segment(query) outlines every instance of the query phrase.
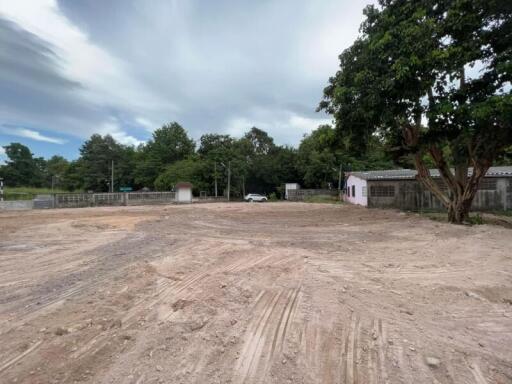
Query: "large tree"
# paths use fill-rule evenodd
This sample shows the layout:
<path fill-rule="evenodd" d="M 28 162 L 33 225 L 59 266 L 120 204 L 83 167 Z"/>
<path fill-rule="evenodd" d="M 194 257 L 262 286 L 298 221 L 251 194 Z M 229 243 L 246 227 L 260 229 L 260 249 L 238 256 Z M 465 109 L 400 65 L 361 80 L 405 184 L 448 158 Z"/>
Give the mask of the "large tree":
<path fill-rule="evenodd" d="M 338 174 L 339 160 L 336 155 L 339 149 L 339 143 L 334 129 L 329 125 L 322 125 L 309 134 L 304 136 L 299 146 L 297 166 L 306 187 L 319 188 L 326 188 L 329 183 L 333 183 L 336 179 Z"/>
<path fill-rule="evenodd" d="M 388 168 L 392 168 L 394 164 L 385 153 L 383 141 L 374 135 L 370 135 L 364 143 L 364 151 L 357 150 L 358 146 L 353 144 L 351 136 L 340 137 L 335 129 L 329 125 L 320 125 L 317 129 L 304 136 L 299 146 L 298 152 L 297 167 L 306 187 L 321 188 L 326 188 L 329 184 L 337 188 L 339 180 L 339 171 L 341 165 L 343 170 L 366 170 Z"/>
<path fill-rule="evenodd" d="M 116 191 L 122 186 L 129 186 L 133 185 L 133 169 L 135 165 L 134 160 L 135 153 L 133 148 L 119 144 L 112 136 L 108 135 L 102 136 L 98 134 L 94 134 L 84 143 L 80 149 L 80 158 L 76 164 L 77 166 L 76 170 L 81 181 L 81 187 L 86 190 L 91 190 L 97 192 L 101 192 L 108 191 L 110 187 L 112 167 L 112 160 L 114 163 L 114 183 L 113 190 Z"/>
<path fill-rule="evenodd" d="M 167 167 L 165 171 L 158 176 L 155 182 L 155 188 L 160 191 L 165 191 L 172 190 L 178 182 L 192 182 L 194 193 L 197 194 L 209 187 L 203 178 L 205 163 L 196 158 L 188 158 L 188 159 L 177 161 Z"/>
<path fill-rule="evenodd" d="M 512 143 L 512 99 L 510 82 L 512 78 L 512 2 L 505 0 L 429 0 L 417 1 L 395 0 L 380 0 L 378 7 L 370 6 L 365 9 L 366 19 L 361 27 L 362 34 L 353 45 L 340 55 L 340 68 L 324 91 L 324 98 L 319 107 L 334 115 L 338 131 L 362 149 L 370 136 L 377 135 L 384 138 L 412 160 L 418 172 L 418 180 L 436 196 L 447 209 L 450 222 L 461 223 L 466 219 L 481 179 L 493 163 L 503 155 Z M 434 164 L 447 188 L 443 188 L 431 177 L 426 159 Z"/>
<path fill-rule="evenodd" d="M 47 182 L 49 186 L 55 187 L 59 187 L 64 185 L 64 178 L 68 172 L 70 165 L 69 161 L 63 157 L 58 155 L 55 155 L 46 161 L 46 170 Z"/>
<path fill-rule="evenodd" d="M 145 145 L 139 149 L 138 163 L 135 172 L 136 182 L 142 186 L 153 187 L 154 182 L 159 174 L 165 170 L 167 166 L 177 161 L 183 160 L 194 154 L 195 144 L 193 140 L 189 138 L 184 128 L 175 122 L 164 125 L 153 132 L 152 139 Z"/>
<path fill-rule="evenodd" d="M 3 147 L 8 159 L 5 165 L 2 166 L 0 170 L 0 176 L 4 178 L 5 185 L 13 187 L 18 186 L 28 186 L 39 187 L 43 186 L 45 177 L 44 176 L 46 164 L 44 158 L 34 158 L 29 148 L 22 144 L 18 143 L 12 143 Z"/>
<path fill-rule="evenodd" d="M 221 194 L 227 187 L 227 166 L 229 162 L 233 162 L 233 166 L 239 157 L 237 140 L 228 135 L 216 134 L 205 134 L 201 136 L 198 151 L 199 157 L 203 163 L 202 171 L 203 171 L 202 180 L 210 187 L 205 189 L 214 196 L 215 192 L 215 182 L 217 186 L 217 195 Z M 239 172 L 234 172 L 233 179 L 240 175 Z M 235 189 L 231 188 L 232 192 Z"/>

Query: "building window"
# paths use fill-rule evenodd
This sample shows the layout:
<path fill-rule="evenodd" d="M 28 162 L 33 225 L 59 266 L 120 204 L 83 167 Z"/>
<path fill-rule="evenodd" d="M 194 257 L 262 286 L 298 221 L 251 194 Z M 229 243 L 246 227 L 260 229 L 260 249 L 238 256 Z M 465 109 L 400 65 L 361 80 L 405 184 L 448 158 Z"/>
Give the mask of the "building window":
<path fill-rule="evenodd" d="M 352 197 L 355 197 L 355 185 L 352 185 Z"/>
<path fill-rule="evenodd" d="M 371 186 L 370 189 L 370 193 L 372 197 L 394 197 L 395 195 L 395 186 L 394 186 L 375 185 L 377 186 Z"/>
<path fill-rule="evenodd" d="M 347 191 L 346 189 L 347 197 L 350 197 L 350 186 L 347 186 Z"/>
<path fill-rule="evenodd" d="M 495 191 L 497 188 L 497 179 L 485 178 L 480 181 L 479 190 Z"/>
<path fill-rule="evenodd" d="M 443 179 L 435 179 L 435 182 L 441 191 L 446 192 L 448 192 L 448 188 L 446 184 Z"/>
<path fill-rule="evenodd" d="M 363 197 L 367 197 L 367 188 L 368 187 L 364 186 L 362 188 L 362 195 Z"/>

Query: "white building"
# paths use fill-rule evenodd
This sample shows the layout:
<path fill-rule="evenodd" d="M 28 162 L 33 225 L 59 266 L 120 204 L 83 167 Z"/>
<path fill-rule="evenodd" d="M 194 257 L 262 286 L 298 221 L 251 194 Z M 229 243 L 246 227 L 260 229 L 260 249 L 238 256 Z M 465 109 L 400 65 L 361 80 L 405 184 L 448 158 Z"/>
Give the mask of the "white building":
<path fill-rule="evenodd" d="M 346 192 L 344 197 L 345 201 L 355 204 L 364 206 L 368 206 L 368 200 L 367 181 L 357 173 L 351 173 L 348 177 L 346 183 Z"/>
<path fill-rule="evenodd" d="M 191 203 L 192 201 L 192 184 L 188 182 L 180 182 L 175 185 L 176 195 L 176 201 L 179 203 Z"/>
<path fill-rule="evenodd" d="M 417 171 L 409 169 L 394 169 L 390 170 L 359 172 L 351 172 L 346 179 L 346 188 L 344 200 L 351 203 L 369 207 L 394 208 L 409 210 L 427 209 L 442 210 L 444 205 L 428 190 L 423 187 L 416 178 Z M 475 210 L 512 210 L 512 167 L 508 166 L 490 167 L 485 176 L 481 181 L 471 208 Z M 447 191 L 447 187 L 440 176 L 439 169 L 429 169 L 432 178 L 439 186 L 441 190 Z M 474 170 L 468 168 L 468 178 Z"/>
<path fill-rule="evenodd" d="M 299 189 L 300 189 L 300 185 L 297 183 L 285 183 L 285 199 L 288 200 L 288 191 L 292 190 L 295 191 Z"/>

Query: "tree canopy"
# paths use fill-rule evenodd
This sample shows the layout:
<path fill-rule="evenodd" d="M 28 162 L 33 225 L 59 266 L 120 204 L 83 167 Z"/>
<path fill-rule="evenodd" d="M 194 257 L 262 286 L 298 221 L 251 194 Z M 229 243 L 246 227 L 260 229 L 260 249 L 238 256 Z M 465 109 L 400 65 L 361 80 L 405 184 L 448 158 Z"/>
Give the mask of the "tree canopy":
<path fill-rule="evenodd" d="M 216 183 L 219 197 L 226 193 L 228 181 L 228 168 L 231 169 L 230 191 L 232 196 L 239 197 L 249 192 L 282 195 L 284 182 L 297 182 L 305 186 L 337 187 L 338 172 L 332 167 L 338 167 L 339 161 L 349 159 L 335 153 L 337 140 L 334 130 L 329 126 L 322 126 L 304 138 L 298 149 L 288 146 L 277 145 L 268 133 L 256 127 L 251 128 L 240 139 L 224 134 L 205 134 L 199 138 L 196 151 L 196 144 L 188 135 L 185 129 L 177 123 L 169 123 L 156 130 L 146 144 L 137 147 L 122 145 L 109 135 L 94 134 L 81 145 L 79 158 L 70 162 L 58 154 L 48 159 L 34 158 L 28 147 L 15 143 L 5 147 L 9 159 L 6 164 L 0 167 L 0 174 L 9 186 L 28 186 L 55 187 L 60 189 L 105 192 L 110 190 L 113 160 L 114 168 L 114 191 L 127 186 L 136 190 L 144 187 L 153 190 L 170 190 L 178 181 L 189 181 L 193 183 L 195 193 L 202 191 L 214 196 Z M 363 169 L 367 164 L 361 163 Z"/>
<path fill-rule="evenodd" d="M 134 160 L 134 149 L 117 143 L 110 135 L 103 136 L 95 134 L 81 146 L 80 150 L 81 158 L 78 160 L 77 169 L 78 176 L 82 182 L 82 188 L 86 190 L 99 191 L 109 191 L 110 187 L 112 167 L 112 161 L 114 165 L 115 176 L 113 190 L 117 190 L 121 186 L 133 184 L 133 178 L 132 171 L 135 165 Z"/>
<path fill-rule="evenodd" d="M 8 159 L 5 165 L 0 168 L 0 177 L 3 178 L 6 185 L 17 186 L 21 186 L 30 181 L 31 185 L 38 187 L 42 186 L 45 182 L 46 174 L 45 175 L 44 159 L 40 158 L 34 158 L 29 148 L 19 143 L 11 143 L 10 145 L 4 146 L 5 154 L 7 155 Z"/>
<path fill-rule="evenodd" d="M 158 175 L 164 171 L 167 166 L 177 161 L 183 160 L 190 156 L 194 153 L 195 145 L 194 141 L 188 137 L 187 133 L 181 125 L 175 122 L 164 125 L 153 132 L 152 139 L 147 142 L 140 150 L 141 153 L 136 164 L 135 177 L 136 183 L 142 185 L 153 185 Z"/>
<path fill-rule="evenodd" d="M 340 68 L 324 91 L 324 99 L 318 106 L 334 116 L 339 136 L 359 151 L 366 151 L 368 145 L 375 136 L 383 139 L 397 161 L 411 161 L 417 169 L 420 182 L 434 193 L 447 208 L 451 222 L 461 222 L 466 218 L 480 180 L 491 165 L 505 155 L 512 142 L 512 100 L 510 83 L 512 76 L 512 3 L 501 0 L 458 0 L 413 2 L 400 0 L 380 0 L 378 5 L 365 8 L 366 19 L 361 26 L 361 36 L 340 55 Z M 428 162 L 434 164 L 439 170 L 448 192 L 435 183 L 428 172 Z M 474 168 L 468 178 L 468 167 Z"/>

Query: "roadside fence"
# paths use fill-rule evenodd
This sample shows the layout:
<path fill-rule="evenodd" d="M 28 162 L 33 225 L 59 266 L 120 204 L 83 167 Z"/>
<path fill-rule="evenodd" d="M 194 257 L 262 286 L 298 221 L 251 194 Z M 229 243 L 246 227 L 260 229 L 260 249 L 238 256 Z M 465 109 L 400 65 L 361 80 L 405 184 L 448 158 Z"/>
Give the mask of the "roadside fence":
<path fill-rule="evenodd" d="M 83 207 L 106 206 L 144 205 L 151 204 L 166 204 L 176 202 L 176 192 L 120 192 L 118 193 L 59 193 L 52 195 L 46 195 L 52 202 L 52 208 L 72 208 Z"/>
<path fill-rule="evenodd" d="M 337 196 L 339 192 L 335 189 L 290 189 L 286 192 L 288 192 L 288 201 L 303 201 L 309 197 L 318 196 Z"/>

